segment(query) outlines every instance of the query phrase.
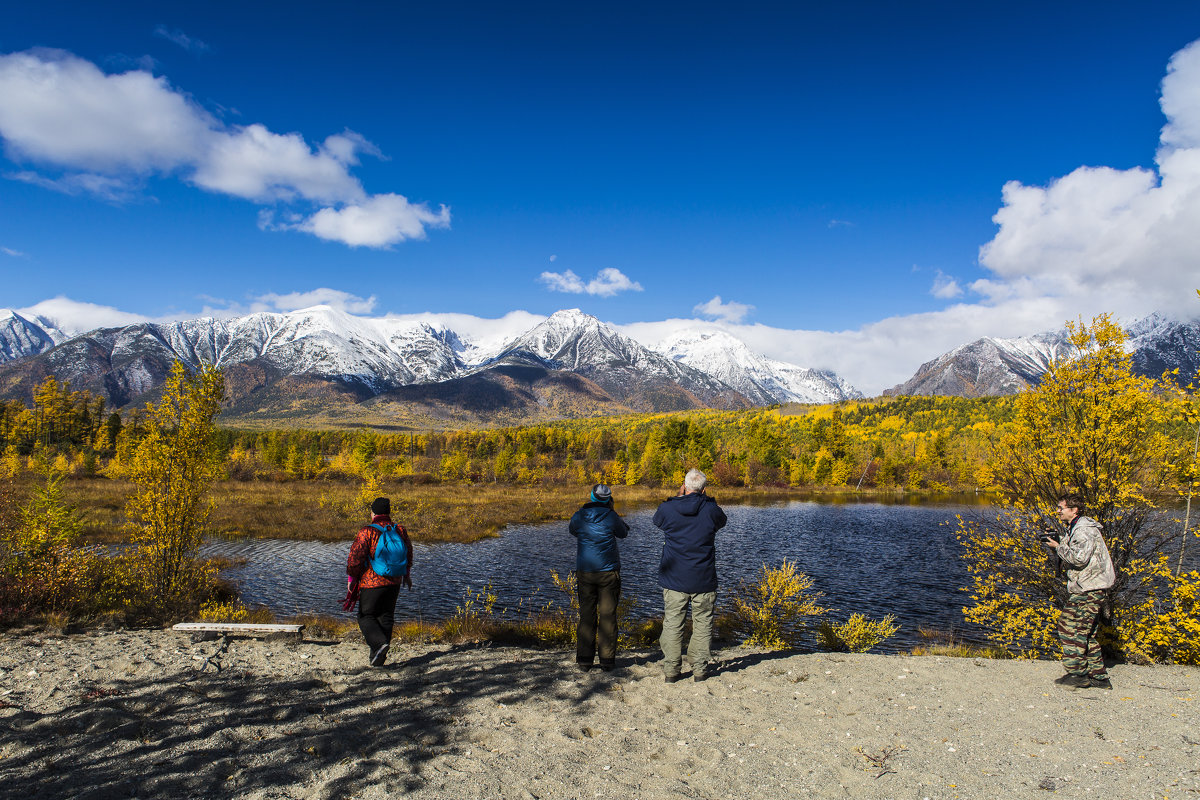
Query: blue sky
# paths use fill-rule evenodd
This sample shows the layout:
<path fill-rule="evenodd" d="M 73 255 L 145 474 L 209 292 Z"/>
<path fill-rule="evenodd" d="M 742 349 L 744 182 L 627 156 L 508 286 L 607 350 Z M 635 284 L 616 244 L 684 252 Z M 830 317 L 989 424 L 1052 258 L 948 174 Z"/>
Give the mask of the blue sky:
<path fill-rule="evenodd" d="M 698 323 L 724 327 L 771 356 L 837 370 L 870 392 L 905 378 L 923 361 L 977 336 L 1030 334 L 1100 310 L 1131 317 L 1157 310 L 1193 315 L 1200 265 L 1200 167 L 1200 45 L 1200 5 L 1194 2 L 598 4 L 445 2 L 438 5 L 217 2 L 8 4 L 0 31 L 0 306 L 96 321 L 283 310 L 322 300 L 370 316 L 454 313 L 489 319 L 577 306 L 647 341 L 672 328 Z"/>

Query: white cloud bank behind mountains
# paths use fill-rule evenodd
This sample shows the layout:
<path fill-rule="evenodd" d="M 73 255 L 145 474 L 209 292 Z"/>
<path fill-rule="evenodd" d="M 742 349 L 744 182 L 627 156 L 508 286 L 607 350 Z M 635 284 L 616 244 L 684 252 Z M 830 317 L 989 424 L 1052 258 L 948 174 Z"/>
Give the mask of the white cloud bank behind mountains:
<path fill-rule="evenodd" d="M 226 125 L 164 79 L 142 69 L 108 75 L 92 63 L 62 50 L 37 49 L 0 55 L 0 132 L 9 158 L 38 167 L 7 176 L 66 193 L 88 193 L 116 202 L 132 197 L 148 176 L 176 176 L 196 187 L 270 206 L 259 218 L 263 228 L 296 230 L 352 246 L 385 247 L 409 239 L 424 239 L 426 228 L 448 228 L 451 214 L 445 206 L 435 210 L 394 193 L 369 195 L 351 171 L 362 155 L 381 156 L 377 148 L 360 135 L 348 130 L 328 137 L 314 148 L 298 133 L 277 134 L 261 124 Z"/>

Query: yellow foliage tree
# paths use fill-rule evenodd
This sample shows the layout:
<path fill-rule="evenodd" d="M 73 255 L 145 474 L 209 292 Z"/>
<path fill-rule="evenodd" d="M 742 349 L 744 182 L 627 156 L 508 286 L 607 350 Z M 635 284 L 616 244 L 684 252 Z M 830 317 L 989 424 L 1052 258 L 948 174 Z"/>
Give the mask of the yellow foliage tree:
<path fill-rule="evenodd" d="M 1167 493 L 1168 474 L 1165 468 L 1172 446 L 1165 432 L 1166 405 L 1155 393 L 1155 381 L 1134 375 L 1122 328 L 1105 314 L 1089 325 L 1068 323 L 1068 336 L 1078 355 L 1053 363 L 1040 384 L 1017 397 L 1012 424 L 999 442 L 984 473 L 1003 499 L 1006 509 L 991 521 L 960 521 L 959 534 L 970 576 L 971 605 L 963 609 L 968 620 L 984 625 L 993 641 L 1023 656 L 1048 655 L 1058 646 L 1052 628 L 1066 594 L 1065 583 L 1035 535 L 1045 526 L 1061 526 L 1053 513 L 1058 496 L 1071 490 L 1083 495 L 1089 515 L 1100 523 L 1119 578 L 1109 595 L 1115 612 L 1117 645 L 1128 642 L 1127 632 L 1137 626 L 1142 597 L 1157 581 L 1153 558 L 1167 547 L 1174 534 L 1150 519 L 1155 499 Z"/>
<path fill-rule="evenodd" d="M 165 613 L 174 613 L 205 599 L 198 595 L 212 578 L 210 569 L 196 558 L 214 504 L 209 497 L 210 484 L 222 475 L 223 465 L 214 441 L 214 420 L 224 397 L 224 380 L 221 371 L 208 365 L 192 374 L 177 360 L 167 378 L 161 403 L 147 405 L 144 434 L 137 444 L 126 473 L 136 487 L 126 502 L 126 512 L 136 544 L 142 583 L 152 602 Z"/>

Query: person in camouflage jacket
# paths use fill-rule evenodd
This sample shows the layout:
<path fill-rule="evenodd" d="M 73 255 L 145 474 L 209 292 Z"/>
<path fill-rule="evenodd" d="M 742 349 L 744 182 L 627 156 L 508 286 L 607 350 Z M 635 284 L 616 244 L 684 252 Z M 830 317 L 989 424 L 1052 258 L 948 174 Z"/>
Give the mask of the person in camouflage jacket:
<path fill-rule="evenodd" d="M 1058 501 L 1059 518 L 1068 526 L 1067 536 L 1060 541 L 1046 540 L 1047 546 L 1053 548 L 1066 567 L 1068 598 L 1060 614 L 1057 630 L 1062 649 L 1062 660 L 1067 674 L 1056 680 L 1057 684 L 1071 688 L 1112 688 L 1103 660 L 1099 643 L 1096 636 L 1106 591 L 1115 583 L 1115 573 L 1110 554 L 1103 539 L 1101 526 L 1094 520 L 1083 515 L 1084 501 L 1078 494 L 1066 494 Z"/>

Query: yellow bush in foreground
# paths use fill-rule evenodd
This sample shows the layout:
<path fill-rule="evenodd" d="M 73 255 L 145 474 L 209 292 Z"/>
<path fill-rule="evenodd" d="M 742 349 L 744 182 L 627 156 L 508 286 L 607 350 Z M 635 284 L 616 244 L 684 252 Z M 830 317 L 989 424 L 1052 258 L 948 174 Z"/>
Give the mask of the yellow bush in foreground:
<path fill-rule="evenodd" d="M 836 625 L 826 620 L 819 626 L 818 635 L 823 645 L 827 650 L 847 652 L 867 652 L 892 636 L 899 630 L 899 625 L 895 623 L 894 615 L 888 614 L 881 620 L 871 620 L 860 613 L 853 613 L 846 623 Z"/>
<path fill-rule="evenodd" d="M 786 561 L 774 569 L 763 564 L 761 580 L 756 585 L 742 586 L 738 596 L 734 598 L 735 616 L 740 626 L 749 633 L 744 643 L 771 649 L 784 649 L 797 644 L 809 618 L 820 616 L 828 610 L 819 604 L 824 593 L 813 590 L 813 579 L 797 571 L 794 562 Z"/>

